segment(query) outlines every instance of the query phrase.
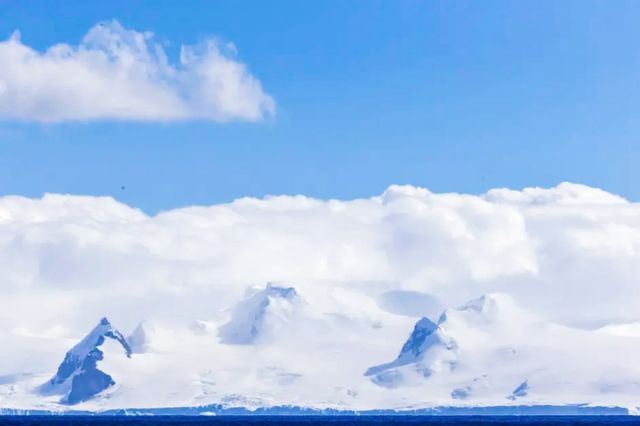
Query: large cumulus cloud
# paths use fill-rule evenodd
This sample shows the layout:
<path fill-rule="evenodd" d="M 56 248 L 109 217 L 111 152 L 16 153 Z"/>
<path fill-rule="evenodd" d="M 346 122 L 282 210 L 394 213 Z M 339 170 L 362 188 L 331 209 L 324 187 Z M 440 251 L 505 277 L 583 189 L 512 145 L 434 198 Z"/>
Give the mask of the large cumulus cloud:
<path fill-rule="evenodd" d="M 233 306 L 248 286 L 274 281 L 293 285 L 309 299 L 336 286 L 376 299 L 395 291 L 426 295 L 450 307 L 486 292 L 503 291 L 515 296 L 521 303 L 558 321 L 587 326 L 640 320 L 640 206 L 600 190 L 573 184 L 563 184 L 551 189 L 494 190 L 482 195 L 436 194 L 425 189 L 408 186 L 392 186 L 379 196 L 348 201 L 325 200 L 286 196 L 240 199 L 228 204 L 176 209 L 152 217 L 109 198 L 47 195 L 40 199 L 0 197 L 0 331 L 7 332 L 18 325 L 76 327 L 80 330 L 101 315 L 108 315 L 129 326 L 146 317 L 189 320 L 210 317 L 220 310 Z"/>

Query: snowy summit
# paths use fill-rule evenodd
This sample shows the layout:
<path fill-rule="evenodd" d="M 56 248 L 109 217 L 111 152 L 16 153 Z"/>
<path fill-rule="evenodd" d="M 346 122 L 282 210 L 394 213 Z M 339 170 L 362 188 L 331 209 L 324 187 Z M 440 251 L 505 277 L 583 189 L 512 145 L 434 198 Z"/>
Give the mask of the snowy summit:
<path fill-rule="evenodd" d="M 100 392 L 114 385 L 115 381 L 110 375 L 98 369 L 98 363 L 104 359 L 104 354 L 100 348 L 107 338 L 118 342 L 127 357 L 131 357 L 132 351 L 124 336 L 117 330 L 113 328 L 107 318 L 102 318 L 97 326 L 81 341 L 67 352 L 55 375 L 47 382 L 41 386 L 40 391 L 44 394 L 62 394 L 61 403 L 75 404 L 89 399 Z"/>

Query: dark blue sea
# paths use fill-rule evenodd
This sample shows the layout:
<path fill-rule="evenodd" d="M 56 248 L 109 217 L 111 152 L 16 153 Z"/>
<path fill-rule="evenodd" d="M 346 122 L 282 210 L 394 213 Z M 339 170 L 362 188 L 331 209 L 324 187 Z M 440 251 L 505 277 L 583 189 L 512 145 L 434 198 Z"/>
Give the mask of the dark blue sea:
<path fill-rule="evenodd" d="M 215 425 L 324 425 L 332 426 L 361 425 L 432 425 L 436 426 L 455 425 L 640 425 L 640 417 L 626 416 L 397 416 L 271 416 L 216 416 L 210 417 L 188 416 L 0 416 L 0 425 L 19 426 L 43 425 L 50 426 L 77 426 L 81 425 L 100 426 L 122 425 L 131 426 L 174 425 L 194 426 Z"/>

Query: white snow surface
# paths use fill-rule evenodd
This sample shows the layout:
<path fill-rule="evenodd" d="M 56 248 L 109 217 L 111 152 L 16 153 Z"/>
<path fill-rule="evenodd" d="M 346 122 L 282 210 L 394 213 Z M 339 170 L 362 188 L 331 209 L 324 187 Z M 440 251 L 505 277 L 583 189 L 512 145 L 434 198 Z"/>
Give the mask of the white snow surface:
<path fill-rule="evenodd" d="M 178 209 L 151 216 L 109 198 L 49 194 L 39 199 L 8 196 L 0 198 L 0 408 L 89 409 L 192 406 L 218 403 L 251 408 L 278 405 L 354 409 L 396 408 L 405 409 L 446 405 L 589 404 L 637 408 L 640 395 L 640 205 L 598 189 L 566 183 L 550 189 L 494 190 L 482 195 L 438 194 L 411 186 L 391 186 L 381 196 L 348 201 L 326 200 L 287 196 L 241 199 L 228 204 Z M 42 395 L 36 389 L 53 376 L 64 355 L 85 337 L 103 316 L 130 341 L 134 354 L 128 359 L 117 342 L 108 338 L 100 348 L 106 354 L 97 366 L 117 383 L 88 401 L 72 406 L 61 403 L 58 395 Z"/>
<path fill-rule="evenodd" d="M 298 322 L 294 316 L 301 301 L 293 287 L 281 287 L 268 283 L 264 289 L 253 292 L 249 291 L 247 297 L 234 309 L 230 321 L 219 328 L 219 335 L 223 343 L 236 344 L 251 344 L 272 336 L 276 336 L 280 333 L 287 333 L 291 322 Z"/>

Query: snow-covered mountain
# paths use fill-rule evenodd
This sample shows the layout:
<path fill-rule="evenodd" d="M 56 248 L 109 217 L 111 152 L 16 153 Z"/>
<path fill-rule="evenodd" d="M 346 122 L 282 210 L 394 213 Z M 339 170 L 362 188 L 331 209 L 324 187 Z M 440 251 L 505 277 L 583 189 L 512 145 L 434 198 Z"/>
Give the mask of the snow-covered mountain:
<path fill-rule="evenodd" d="M 7 196 L 0 198 L 0 408 L 69 410 L 69 402 L 88 397 L 73 408 L 91 410 L 133 407 L 158 408 L 215 404 L 253 408 L 278 405 L 355 410 L 438 407 L 554 405 L 586 404 L 628 407 L 635 410 L 640 400 L 640 204 L 594 188 L 565 183 L 554 188 L 498 189 L 482 194 L 442 194 L 411 186 L 392 186 L 378 196 L 353 200 L 323 200 L 300 196 L 245 198 L 219 205 L 182 208 L 150 215 L 109 198 L 50 194 L 37 199 Z M 105 313 L 124 331 L 134 356 L 126 358 L 121 341 L 101 331 L 87 343 L 64 355 L 86 336 L 86 325 Z M 93 371 L 103 391 L 69 395 L 75 379 L 90 378 Z M 244 295 L 246 286 L 271 280 L 284 284 L 257 288 Z"/>
<path fill-rule="evenodd" d="M 537 327 L 543 326 L 534 315 L 522 308 L 508 295 L 496 293 L 486 295 L 470 301 L 458 308 L 445 310 L 439 317 L 437 324 L 427 318 L 423 318 L 417 322 L 411 334 L 394 361 L 369 368 L 366 373 L 378 385 L 387 387 L 410 386 L 426 386 L 427 382 L 451 380 L 453 386 L 457 378 L 468 377 L 468 383 L 450 389 L 450 395 L 453 399 L 462 400 L 469 398 L 478 388 L 490 388 L 489 380 L 494 376 L 504 373 L 501 368 L 510 369 L 509 358 L 514 356 L 527 344 L 525 336 L 535 333 Z M 523 396 L 524 389 L 517 388 L 512 394 Z M 484 359 L 491 364 L 476 363 Z"/>
<path fill-rule="evenodd" d="M 104 359 L 104 354 L 100 347 L 105 343 L 105 339 L 112 339 L 120 344 L 127 357 L 131 357 L 132 350 L 123 335 L 111 325 L 107 318 L 102 318 L 97 326 L 82 340 L 66 353 L 65 357 L 54 376 L 39 388 L 41 394 L 62 394 L 61 403 L 75 404 L 89 399 L 100 392 L 114 385 L 115 381 L 110 375 L 98 369 L 98 363 Z"/>
<path fill-rule="evenodd" d="M 489 294 L 473 300 L 456 309 L 448 309 L 443 312 L 436 323 L 425 317 L 417 322 L 411 334 L 402 347 L 398 356 L 394 361 L 369 368 L 364 375 L 371 376 L 373 382 L 381 386 L 394 387 L 405 385 L 415 385 L 435 374 L 454 376 L 456 370 L 466 367 L 461 364 L 470 352 L 479 353 L 488 347 L 499 352 L 501 345 L 505 347 L 505 353 L 515 352 L 520 343 L 509 338 L 519 335 L 527 327 L 536 322 L 534 316 L 518 306 L 512 298 L 505 294 Z M 466 399 L 471 391 L 470 386 L 453 390 L 450 395 L 456 399 Z M 487 377 L 482 371 L 480 377 Z M 473 383 L 481 381 L 473 379 Z"/>
<path fill-rule="evenodd" d="M 446 309 L 435 324 L 426 317 L 418 321 L 396 360 L 369 368 L 365 374 L 378 386 L 389 388 L 419 389 L 445 404 L 447 400 L 459 404 L 498 404 L 502 399 L 518 404 L 531 404 L 567 402 L 572 397 L 586 401 L 597 400 L 611 404 L 629 402 L 640 395 L 640 387 L 635 383 L 640 376 L 638 369 L 629 369 L 631 362 L 629 355 L 619 350 L 625 346 L 629 352 L 639 348 L 637 339 L 622 339 L 604 335 L 601 331 L 590 331 L 563 326 L 546 321 L 518 305 L 509 295 L 497 293 L 482 296 L 454 309 Z"/>
<path fill-rule="evenodd" d="M 635 367 L 635 360 L 640 351 L 640 338 L 612 333 L 603 328 L 581 329 L 553 323 L 519 305 L 509 294 L 491 293 L 443 311 L 436 322 L 426 317 L 415 319 L 380 308 L 376 300 L 356 291 L 338 287 L 326 293 L 307 286 L 303 292 L 287 286 L 268 285 L 260 289 L 251 289 L 230 312 L 195 321 L 153 323 L 146 321 L 137 324 L 127 339 L 105 319 L 68 352 L 54 377 L 41 386 L 44 377 L 38 368 L 23 367 L 0 377 L 0 408 L 37 408 L 62 411 L 73 405 L 82 409 L 99 410 L 133 407 L 155 410 L 164 407 L 207 406 L 257 408 L 281 405 L 341 410 L 412 409 L 450 406 L 463 407 L 585 404 L 627 407 L 634 410 L 640 397 L 640 368 Z M 57 348 L 70 338 L 20 331 L 20 341 L 41 348 L 54 343 Z M 52 355 L 45 351 L 34 367 L 50 365 Z"/>
<path fill-rule="evenodd" d="M 369 368 L 366 372 L 365 376 L 371 376 L 374 383 L 387 387 L 394 387 L 400 384 L 403 378 L 398 368 L 404 366 L 409 365 L 423 377 L 429 377 L 434 371 L 443 368 L 442 364 L 447 363 L 451 366 L 455 359 L 455 353 L 457 346 L 454 340 L 448 337 L 439 326 L 424 316 L 416 324 L 411 334 L 402 347 L 398 356 L 394 361 Z"/>
<path fill-rule="evenodd" d="M 223 343 L 236 344 L 250 344 L 259 340 L 268 334 L 273 334 L 288 321 L 302 302 L 296 291 L 293 287 L 282 287 L 268 283 L 266 288 L 259 290 L 251 289 L 246 298 L 237 305 L 233 311 L 230 320 L 219 328 L 219 335 Z"/>

